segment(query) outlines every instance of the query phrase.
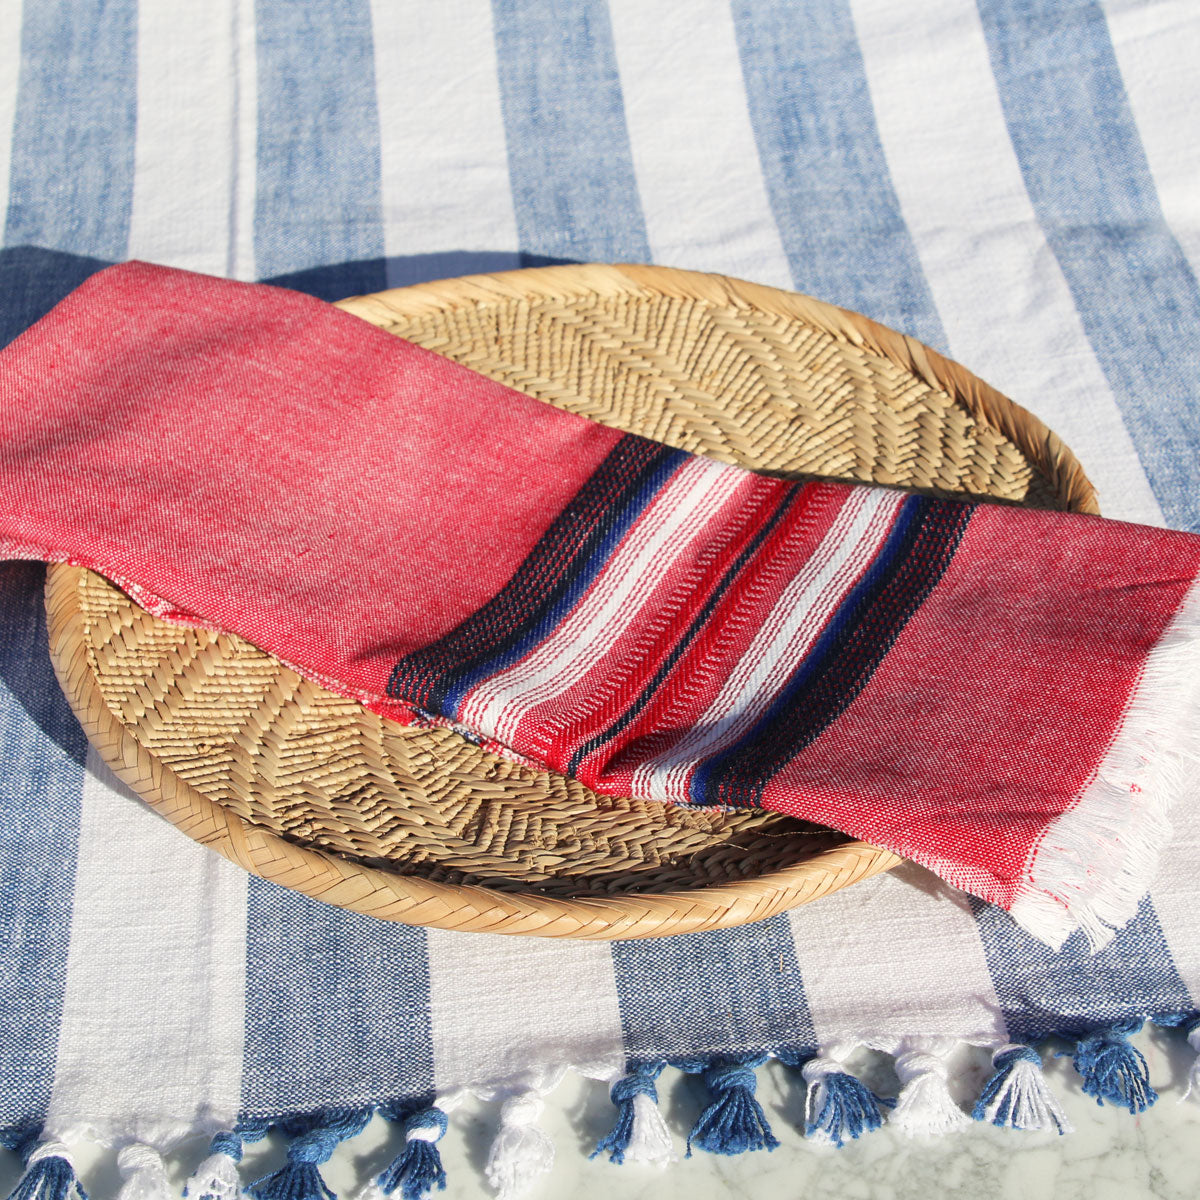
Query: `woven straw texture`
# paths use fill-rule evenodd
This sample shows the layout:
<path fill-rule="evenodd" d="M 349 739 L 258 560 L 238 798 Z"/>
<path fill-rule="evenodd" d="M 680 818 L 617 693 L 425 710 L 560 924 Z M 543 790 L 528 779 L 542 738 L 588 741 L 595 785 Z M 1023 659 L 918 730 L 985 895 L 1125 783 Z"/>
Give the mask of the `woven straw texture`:
<path fill-rule="evenodd" d="M 491 756 L 448 732 L 399 728 L 310 682 L 239 638 L 166 625 L 93 572 L 61 564 L 50 569 L 46 588 L 51 651 L 64 690 L 101 755 L 144 799 L 188 834 L 265 878 L 373 916 L 456 929 L 587 938 L 646 937 L 726 927 L 764 918 L 897 864 L 892 853 L 775 814 L 707 812 L 597 795 L 573 781 L 546 776 Z M 675 446 L 788 477 L 810 474 L 1095 512 L 1094 494 L 1075 458 L 1051 431 L 966 371 L 905 336 L 806 297 L 719 277 L 659 268 L 592 266 L 546 268 L 440 282 L 347 300 L 343 309 L 550 403 Z"/>

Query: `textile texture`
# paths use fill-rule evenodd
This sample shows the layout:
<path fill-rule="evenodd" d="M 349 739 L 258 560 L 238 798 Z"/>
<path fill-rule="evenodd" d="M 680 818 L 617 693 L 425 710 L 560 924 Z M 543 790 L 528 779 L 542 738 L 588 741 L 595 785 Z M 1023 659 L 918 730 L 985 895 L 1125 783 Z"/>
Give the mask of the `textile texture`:
<path fill-rule="evenodd" d="M 7 199 L 0 259 L 0 337 L 13 339 L 102 266 L 134 259 L 245 281 L 272 281 L 326 300 L 454 274 L 563 261 L 649 261 L 734 275 L 809 293 L 902 329 L 956 359 L 1042 418 L 1081 458 L 1107 518 L 1200 533 L 1200 287 L 1200 161 L 1194 141 L 1200 18 L 1188 4 L 1129 0 L 941 0 L 901 7 L 881 0 L 645 5 L 629 0 L 419 5 L 322 0 L 304 5 L 51 0 L 0 5 L 0 187 Z M 655 1084 L 678 1068 L 702 1075 L 713 1101 L 691 1133 L 694 1152 L 748 1150 L 791 1136 L 841 1143 L 886 1122 L 934 1131 L 967 1119 L 938 1087 L 946 1050 L 963 1041 L 992 1049 L 996 1064 L 974 1115 L 1001 1124 L 1056 1129 L 1062 1124 L 1038 1074 L 1037 1050 L 1050 1035 L 1066 1037 L 1090 1093 L 1138 1111 L 1154 1094 L 1126 1035 L 1148 1017 L 1193 1031 L 1200 993 L 1198 785 L 1190 778 L 1171 816 L 1176 831 L 1135 917 L 1096 953 L 1081 931 L 1052 951 L 1003 912 L 909 866 L 741 931 L 606 945 L 455 934 L 369 920 L 248 877 L 134 803 L 90 753 L 48 666 L 39 566 L 6 562 L 0 577 L 0 1129 L 3 1143 L 28 1158 L 29 1185 L 69 1195 L 69 1147 L 86 1136 L 167 1151 L 196 1130 L 219 1135 L 190 1195 L 232 1195 L 241 1143 L 274 1124 L 292 1141 L 291 1171 L 265 1194 L 317 1194 L 321 1158 L 375 1106 L 404 1125 L 404 1150 L 377 1178 L 398 1195 L 437 1184 L 436 1136 L 465 1086 L 498 1098 L 495 1180 L 517 1184 L 543 1162 L 535 1104 L 567 1065 L 615 1082 L 610 1156 L 636 1160 L 682 1150 L 688 1132 L 656 1124 Z M 753 1068 L 770 1054 L 793 1066 L 808 1092 L 805 1129 L 754 1105 Z M 896 1056 L 898 1104 L 881 1106 L 852 1076 L 851 1048 L 864 1042 Z M 128 1164 L 147 1181 L 155 1167 L 149 1154 Z"/>
<path fill-rule="evenodd" d="M 1080 516 L 953 501 L 843 484 L 776 480 L 614 430 L 533 400 L 304 295 L 132 262 L 97 274 L 0 353 L 0 404 L 8 414 L 0 447 L 0 554 L 91 566 L 129 587 L 151 609 L 240 634 L 312 677 L 404 722 L 445 722 L 473 740 L 614 795 L 726 808 L 763 807 L 840 829 L 928 866 L 952 884 L 1012 911 L 1031 932 L 1057 946 L 1080 924 L 1098 946 L 1131 917 L 1150 882 L 1200 714 L 1200 536 Z"/>

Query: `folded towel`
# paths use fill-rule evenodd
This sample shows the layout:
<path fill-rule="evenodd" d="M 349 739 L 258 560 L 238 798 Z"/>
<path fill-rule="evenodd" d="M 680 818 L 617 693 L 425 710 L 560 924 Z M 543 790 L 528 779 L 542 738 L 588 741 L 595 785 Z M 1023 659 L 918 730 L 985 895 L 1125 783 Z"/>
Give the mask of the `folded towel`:
<path fill-rule="evenodd" d="M 1098 946 L 1133 915 L 1169 831 L 1164 817 L 1196 739 L 1200 701 L 1200 537 L 1088 517 L 942 500 L 876 488 L 774 479 L 669 448 L 559 411 L 300 294 L 130 262 L 94 276 L 0 354 L 0 555 L 77 563 L 102 572 L 162 617 L 234 631 L 318 681 L 398 721 L 449 725 L 492 749 L 576 778 L 598 791 L 694 805 L 763 807 L 833 826 L 920 862 L 956 886 L 1004 907 L 1033 934 L 1056 946 L 1078 927 Z"/>

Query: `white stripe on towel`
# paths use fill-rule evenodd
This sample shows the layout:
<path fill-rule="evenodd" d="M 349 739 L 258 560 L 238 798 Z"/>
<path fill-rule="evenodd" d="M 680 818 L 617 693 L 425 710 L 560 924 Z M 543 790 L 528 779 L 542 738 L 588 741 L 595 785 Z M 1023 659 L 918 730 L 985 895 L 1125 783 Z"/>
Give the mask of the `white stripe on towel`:
<path fill-rule="evenodd" d="M 240 1106 L 244 1019 L 247 874 L 171 826 L 124 787 L 90 748 L 82 795 L 74 910 L 55 1078 L 47 1121 L 48 1133 L 66 1139 L 85 1128 L 101 1138 L 128 1137 L 165 1147 L 178 1135 L 230 1126 Z M 153 1065 L 151 1103 L 147 1103 L 147 1069 Z"/>
<path fill-rule="evenodd" d="M 868 1042 L 881 1033 L 911 1030 L 995 1046 L 1007 1039 L 1000 1008 L 968 897 L 915 864 L 907 863 L 889 872 L 790 911 L 788 915 L 818 1043 Z"/>
<path fill-rule="evenodd" d="M 427 940 L 435 1085 L 439 1093 L 463 1086 L 499 1084 L 527 1072 L 569 1066 L 590 1068 L 592 1075 L 623 1068 L 622 1028 L 611 954 L 607 943 L 463 933 L 429 929 Z"/>
<path fill-rule="evenodd" d="M 636 770 L 633 782 L 634 794 L 662 801 L 686 802 L 688 778 L 697 763 L 737 741 L 774 699 L 781 686 L 791 676 L 858 575 L 878 551 L 904 498 L 902 493 L 865 488 L 850 494 L 818 548 L 794 577 L 764 621 L 751 644 L 708 709 L 681 739 Z"/>
<path fill-rule="evenodd" d="M 643 606 L 724 505 L 730 500 L 747 479 L 742 470 L 698 456 L 685 462 L 664 485 L 640 515 L 574 609 L 534 652 L 504 671 L 482 683 L 462 705 L 464 722 L 510 744 L 520 721 L 535 706 L 563 693 L 584 677 L 620 639 Z"/>
<path fill-rule="evenodd" d="M 236 149 L 231 137 L 235 113 L 235 85 L 228 65 L 233 61 L 234 0 L 212 0 L 204 4 L 141 4 L 137 19 L 137 118 L 134 180 L 129 233 L 129 256 L 208 274 L 224 275 L 229 262 L 230 214 L 236 168 Z"/>
<path fill-rule="evenodd" d="M 257 36 L 255 0 L 233 0 L 233 22 L 235 89 L 232 135 L 235 170 L 234 187 L 230 205 L 232 227 L 229 240 L 229 262 L 225 273 L 244 282 L 258 278 L 255 244 L 255 217 L 257 197 L 258 159 Z"/>
<path fill-rule="evenodd" d="M 371 0 L 379 121 L 385 252 L 389 259 L 442 251 L 516 251 L 518 243 L 496 69 L 490 5 L 453 0 L 430 4 Z"/>
<path fill-rule="evenodd" d="M 639 0 L 609 0 L 609 11 L 625 107 L 625 116 L 648 238 L 656 263 L 719 272 L 785 288 L 792 287 L 791 273 L 771 208 L 750 122 L 732 15 L 725 0 L 694 0 L 689 4 L 647 4 Z"/>

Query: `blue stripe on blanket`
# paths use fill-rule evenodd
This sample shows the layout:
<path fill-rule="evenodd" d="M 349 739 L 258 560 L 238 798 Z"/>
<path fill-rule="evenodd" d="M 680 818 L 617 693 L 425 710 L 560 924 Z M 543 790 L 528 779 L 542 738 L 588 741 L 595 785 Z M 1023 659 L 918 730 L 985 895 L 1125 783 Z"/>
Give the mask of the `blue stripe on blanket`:
<path fill-rule="evenodd" d="M 395 1098 L 431 1098 L 434 1085 L 425 930 L 354 914 L 253 877 L 248 897 L 245 1044 L 243 1058 L 242 1108 L 246 1117 L 268 1117 L 320 1107 L 336 1095 L 348 1106 Z"/>
<path fill-rule="evenodd" d="M 1007 1028 L 1013 1040 L 1027 1043 L 1054 1034 L 1080 1033 L 1118 1021 L 1157 1014 L 1175 1014 L 1190 1011 L 1196 1007 L 1178 973 L 1149 897 L 1142 900 L 1137 917 L 1116 935 L 1105 949 L 1093 955 L 1083 933 L 1076 932 L 1057 953 L 1018 927 L 1005 912 L 972 898 L 982 944 Z"/>
<path fill-rule="evenodd" d="M 802 5 L 767 5 L 745 0 L 734 0 L 735 25 L 750 113 L 770 201 L 796 287 L 819 298 L 854 309 L 944 350 L 946 338 L 895 193 L 874 118 L 862 57 L 845 0 L 818 0 Z"/>
<path fill-rule="evenodd" d="M 649 261 L 650 250 L 635 176 L 608 12 L 604 0 L 578 0 L 570 5 L 556 5 L 550 0 L 493 0 L 494 34 L 513 201 L 521 250 L 545 255 L 595 261 Z"/>
<path fill-rule="evenodd" d="M 48 658 L 42 591 L 45 574 L 40 564 L 7 563 L 0 567 L 0 748 L 5 766 L 0 800 L 0 1127 L 40 1121 L 46 1112 L 53 1084 L 69 946 L 86 740 L 57 683 Z M 2 264 L 5 284 L 3 334 L 13 337 L 100 264 L 77 256 L 123 259 L 127 248 L 133 177 L 136 112 L 136 6 L 129 0 L 24 5 L 20 68 L 11 144 L 10 179 Z"/>
<path fill-rule="evenodd" d="M 87 741 L 57 683 L 48 657 L 42 592 L 45 575 L 42 565 L 10 562 L 0 565 L 0 751 L 4 766 L 0 788 L 0 1129 L 39 1121 L 45 1116 L 53 1083 L 73 908 L 73 884 Z"/>
<path fill-rule="evenodd" d="M 1195 381 L 1200 377 L 1200 289 L 1182 250 L 1167 226 L 1119 72 L 1103 12 L 1094 0 L 980 0 L 979 8 L 1006 119 L 1028 191 L 1048 241 L 1066 277 L 1088 337 L 1111 386 L 1168 524 L 1200 530 L 1200 495 L 1193 485 L 1200 448 L 1200 430 L 1194 418 Z"/>
<path fill-rule="evenodd" d="M 766 1050 L 815 1048 L 817 1040 L 786 914 L 739 929 L 657 939 L 611 943 L 627 1058 L 636 1063 L 672 1058 L 751 1054 Z"/>
<path fill-rule="evenodd" d="M 133 183 L 136 116 L 136 0 L 41 0 L 24 5 L 18 97 L 14 120 L 5 245 L 31 245 L 109 260 L 126 258 Z"/>
<path fill-rule="evenodd" d="M 255 227 L 256 270 L 258 277 L 330 300 L 387 287 L 382 216 L 379 131 L 369 0 L 312 0 L 304 5 L 258 4 L 258 146 L 272 148 L 258 157 Z"/>

